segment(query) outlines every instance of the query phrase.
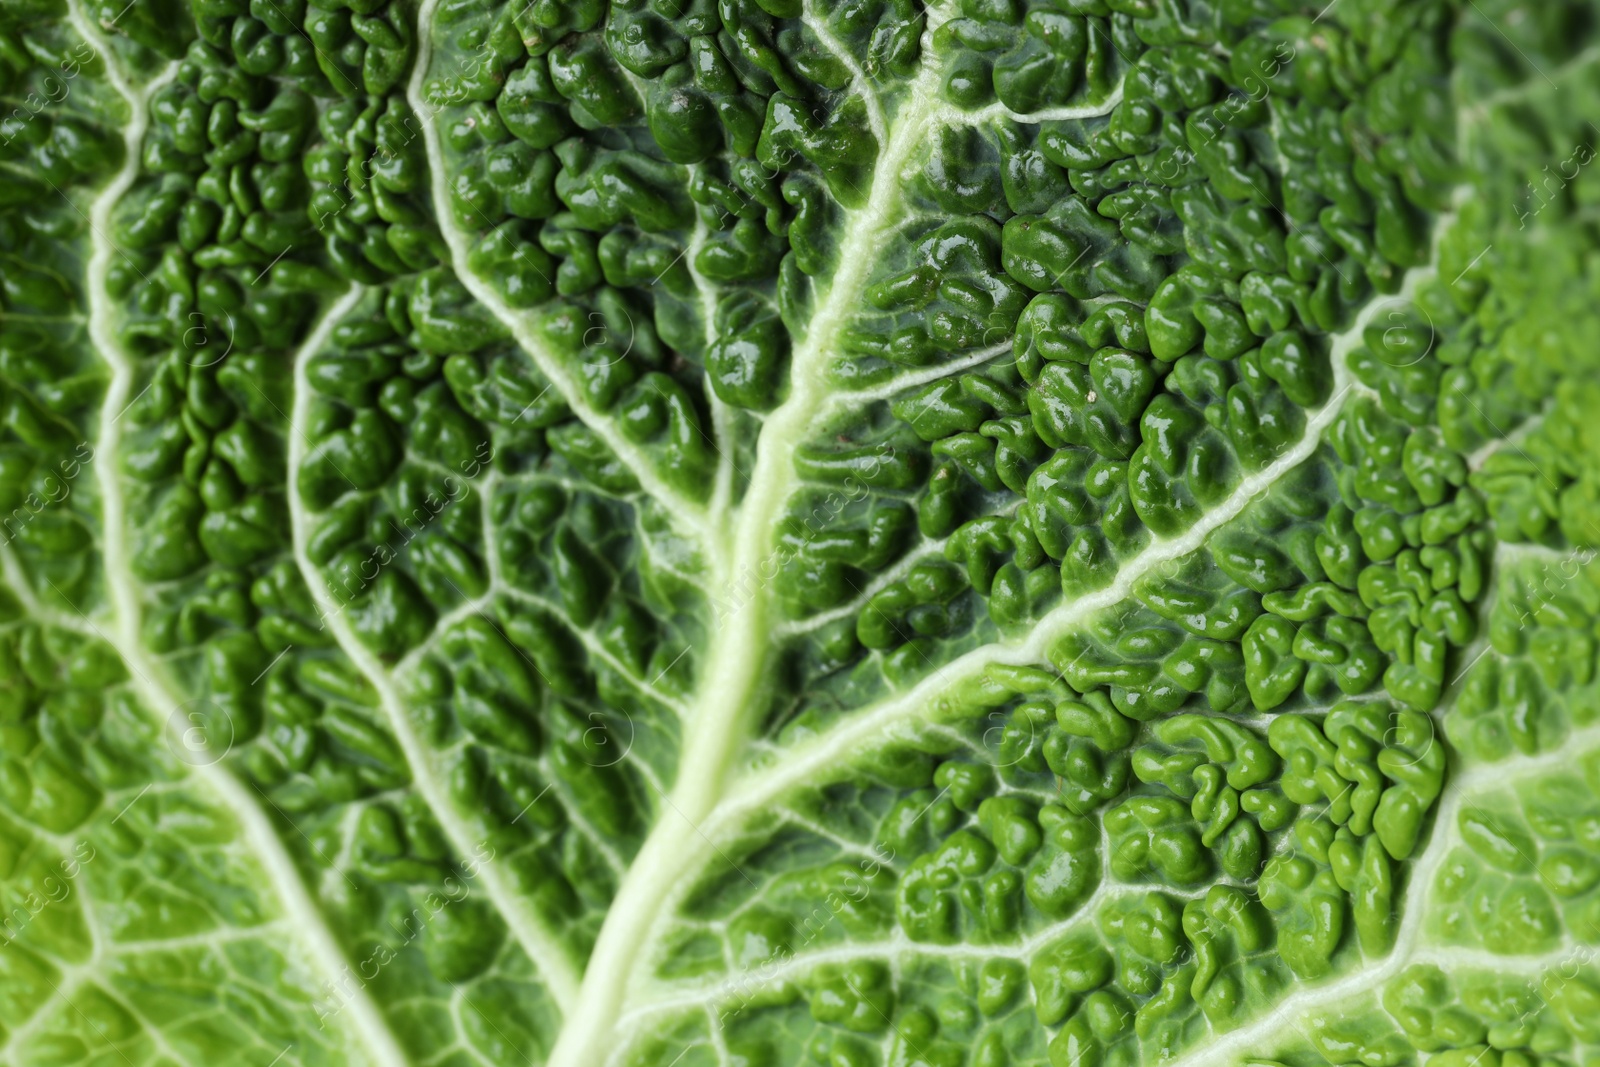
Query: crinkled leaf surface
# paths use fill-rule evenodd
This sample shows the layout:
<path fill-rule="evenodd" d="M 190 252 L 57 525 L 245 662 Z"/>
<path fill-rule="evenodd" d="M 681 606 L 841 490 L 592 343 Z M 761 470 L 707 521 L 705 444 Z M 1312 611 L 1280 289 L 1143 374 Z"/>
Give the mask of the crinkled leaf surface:
<path fill-rule="evenodd" d="M 715 0 L 5 0 L 0 23 L 0 1060 L 21 1065 L 546 1065 L 554 1067 L 1284 1067 L 1572 1067 L 1600 1062 L 1600 428 L 1600 198 L 1590 172 L 1600 105 L 1600 9 L 1579 0 Z"/>

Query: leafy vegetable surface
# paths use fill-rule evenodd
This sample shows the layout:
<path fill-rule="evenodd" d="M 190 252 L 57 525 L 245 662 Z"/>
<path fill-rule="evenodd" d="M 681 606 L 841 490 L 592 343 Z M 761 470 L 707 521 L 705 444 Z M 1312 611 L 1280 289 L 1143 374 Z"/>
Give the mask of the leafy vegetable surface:
<path fill-rule="evenodd" d="M 1587 4 L 1464 0 L 508 0 L 6 0 L 0 16 L 0 854 L 0 1058 L 15 1064 L 892 1067 L 1515 1066 L 1600 1064 L 1600 575 L 1600 235 L 1589 173 L 1600 105 L 1600 13 Z"/>

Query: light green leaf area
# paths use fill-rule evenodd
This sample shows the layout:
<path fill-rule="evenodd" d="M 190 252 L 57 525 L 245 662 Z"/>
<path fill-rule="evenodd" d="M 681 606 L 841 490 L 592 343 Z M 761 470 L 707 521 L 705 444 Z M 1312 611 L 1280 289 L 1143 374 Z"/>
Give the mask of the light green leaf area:
<path fill-rule="evenodd" d="M 1600 1063 L 1600 234 L 1594 178 L 1600 9 L 1580 0 L 937 0 L 9 0 L 0 17 L 0 1061 L 17 1065 L 493 1067 L 1578 1067 Z"/>

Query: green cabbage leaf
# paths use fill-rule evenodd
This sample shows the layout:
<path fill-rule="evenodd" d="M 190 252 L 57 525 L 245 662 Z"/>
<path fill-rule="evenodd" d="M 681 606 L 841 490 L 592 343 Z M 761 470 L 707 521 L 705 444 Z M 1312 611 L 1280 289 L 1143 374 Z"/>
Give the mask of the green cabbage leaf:
<path fill-rule="evenodd" d="M 5 0 L 0 35 L 0 1063 L 110 1067 L 1582 1067 L 1600 1062 L 1600 268 L 1600 8 L 1588 0 L 33 0 Z"/>

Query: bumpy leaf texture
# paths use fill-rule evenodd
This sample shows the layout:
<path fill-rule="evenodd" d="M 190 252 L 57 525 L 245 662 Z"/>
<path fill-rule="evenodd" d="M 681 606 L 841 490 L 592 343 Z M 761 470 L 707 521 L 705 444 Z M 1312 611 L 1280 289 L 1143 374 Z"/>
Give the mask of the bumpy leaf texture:
<path fill-rule="evenodd" d="M 1576 0 L 4 0 L 0 36 L 0 1060 L 14 1064 L 666 1067 L 1580 1066 L 1600 1052 L 1600 214 L 1593 162 L 1600 114 L 1600 6 Z"/>

